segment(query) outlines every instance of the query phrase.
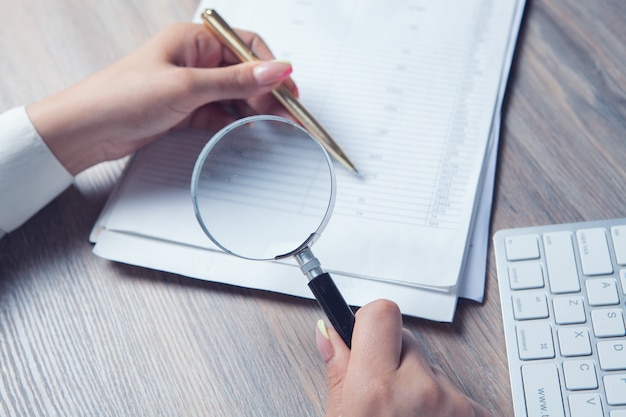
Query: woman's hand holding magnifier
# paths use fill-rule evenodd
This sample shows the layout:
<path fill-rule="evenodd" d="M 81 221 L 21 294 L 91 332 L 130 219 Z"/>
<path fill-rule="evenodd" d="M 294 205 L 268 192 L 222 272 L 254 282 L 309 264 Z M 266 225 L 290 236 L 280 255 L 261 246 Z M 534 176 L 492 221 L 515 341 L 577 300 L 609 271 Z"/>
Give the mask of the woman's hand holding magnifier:
<path fill-rule="evenodd" d="M 464 394 L 440 371 L 431 367 L 418 341 L 408 330 L 402 328 L 402 319 L 398 307 L 390 301 L 380 300 L 366 305 L 357 312 L 353 336 L 352 350 L 348 350 L 334 329 L 327 329 L 328 339 L 324 334 L 324 326 L 317 330 L 318 349 L 328 368 L 328 397 L 326 417 L 491 417 L 489 411 Z"/>

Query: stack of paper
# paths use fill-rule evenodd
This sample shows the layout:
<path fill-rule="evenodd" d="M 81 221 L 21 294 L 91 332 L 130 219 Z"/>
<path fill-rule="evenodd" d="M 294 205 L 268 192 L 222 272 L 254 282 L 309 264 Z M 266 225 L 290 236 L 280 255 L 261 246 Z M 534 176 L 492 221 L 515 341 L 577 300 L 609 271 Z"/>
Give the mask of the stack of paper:
<path fill-rule="evenodd" d="M 378 297 L 395 300 L 405 314 L 441 321 L 452 321 L 458 296 L 483 300 L 489 222 L 502 99 L 525 1 L 521 0 L 407 0 L 383 6 L 371 0 L 297 2 L 205 0 L 200 3 L 196 19 L 203 8 L 214 8 L 233 26 L 259 32 L 278 58 L 292 60 L 302 102 L 336 139 L 363 175 L 359 178 L 336 163 L 338 190 L 334 215 L 313 250 L 325 269 L 330 272 L 349 303 L 360 306 Z M 187 131 L 174 133 L 136 154 L 93 230 L 94 253 L 107 259 L 168 271 L 192 277 L 311 298 L 306 281 L 293 262 L 250 262 L 222 253 L 213 246 L 196 222 L 189 192 L 190 175 L 197 155 L 212 133 Z"/>

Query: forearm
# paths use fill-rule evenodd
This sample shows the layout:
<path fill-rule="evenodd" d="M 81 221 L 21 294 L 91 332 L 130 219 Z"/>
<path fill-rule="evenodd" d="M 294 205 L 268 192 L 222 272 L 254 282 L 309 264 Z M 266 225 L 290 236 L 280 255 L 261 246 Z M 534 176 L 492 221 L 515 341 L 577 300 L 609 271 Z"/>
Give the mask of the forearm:
<path fill-rule="evenodd" d="M 96 121 L 100 116 L 90 103 L 83 99 L 84 95 L 77 94 L 75 90 L 80 87 L 75 86 L 27 107 L 27 113 L 36 129 L 50 150 L 68 172 L 74 175 L 91 166 L 103 160 L 100 149 L 97 145 L 98 128 L 104 129 L 103 124 Z"/>

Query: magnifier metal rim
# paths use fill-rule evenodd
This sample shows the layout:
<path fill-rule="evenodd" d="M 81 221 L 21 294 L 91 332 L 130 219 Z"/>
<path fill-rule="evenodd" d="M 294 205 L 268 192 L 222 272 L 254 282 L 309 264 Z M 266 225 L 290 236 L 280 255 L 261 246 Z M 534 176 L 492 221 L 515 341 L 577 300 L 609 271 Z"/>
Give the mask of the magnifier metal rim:
<path fill-rule="evenodd" d="M 290 257 L 311 245 L 319 238 L 329 221 L 335 204 L 336 188 L 336 180 L 331 157 L 319 141 L 303 128 L 299 125 L 288 119 L 282 117 L 271 115 L 255 115 L 236 120 L 215 133 L 204 147 L 196 160 L 191 179 L 191 195 L 195 215 L 201 227 L 210 240 L 221 249 L 226 252 L 241 258 L 253 260 L 270 260 Z M 302 131 L 307 135 L 316 143 L 326 160 L 330 176 L 330 195 L 328 205 L 321 221 L 317 228 L 307 239 L 294 249 L 284 254 L 279 254 L 272 258 L 254 258 L 237 253 L 228 248 L 223 246 L 212 234 L 205 224 L 203 220 L 198 207 L 197 192 L 200 175 L 206 159 L 210 152 L 220 140 L 233 130 L 243 125 L 260 121 L 272 121 L 286 123 Z"/>

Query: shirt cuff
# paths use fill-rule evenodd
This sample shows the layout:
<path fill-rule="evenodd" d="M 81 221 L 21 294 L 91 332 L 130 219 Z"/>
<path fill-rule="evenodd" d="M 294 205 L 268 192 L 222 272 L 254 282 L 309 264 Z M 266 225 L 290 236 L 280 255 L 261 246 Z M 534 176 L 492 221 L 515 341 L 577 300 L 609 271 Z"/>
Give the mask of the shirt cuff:
<path fill-rule="evenodd" d="M 0 115 L 0 197 L 0 236 L 5 232 L 10 232 L 21 225 L 68 187 L 73 182 L 73 177 L 54 156 L 38 133 L 27 115 L 25 107 L 21 106 L 10 110 Z"/>

